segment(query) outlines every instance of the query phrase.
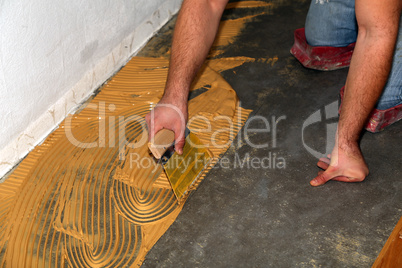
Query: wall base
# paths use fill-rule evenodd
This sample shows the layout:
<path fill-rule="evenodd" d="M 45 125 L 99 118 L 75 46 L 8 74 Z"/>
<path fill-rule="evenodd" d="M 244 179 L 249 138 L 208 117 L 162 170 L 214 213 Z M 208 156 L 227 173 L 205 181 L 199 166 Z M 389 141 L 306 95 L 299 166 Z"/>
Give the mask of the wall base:
<path fill-rule="evenodd" d="M 65 119 L 67 115 L 77 110 L 83 102 L 84 102 L 108 79 L 124 65 L 126 64 L 129 59 L 139 51 L 154 34 L 176 14 L 179 9 L 181 4 L 181 0 L 166 0 L 152 15 L 149 19 L 144 22 L 139 26 L 130 34 L 102 60 L 91 70 L 84 74 L 81 80 L 53 105 L 37 120 L 31 124 L 16 138 L 4 148 L 0 152 L 0 182 L 6 180 L 4 176 L 30 152 L 35 146 L 39 144 Z"/>

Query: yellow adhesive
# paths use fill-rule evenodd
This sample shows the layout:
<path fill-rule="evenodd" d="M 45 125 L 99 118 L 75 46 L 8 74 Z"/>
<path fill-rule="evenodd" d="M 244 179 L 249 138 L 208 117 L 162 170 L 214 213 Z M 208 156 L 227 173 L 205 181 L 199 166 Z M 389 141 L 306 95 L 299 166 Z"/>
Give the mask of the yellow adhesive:
<path fill-rule="evenodd" d="M 145 58 L 135 57 L 105 85 L 93 100 L 77 114 L 71 115 L 40 145 L 35 148 L 0 186 L 0 267 L 133 267 L 141 264 L 146 254 L 177 217 L 184 203 L 178 204 L 164 173 L 159 165 L 155 166 L 148 150 L 144 117 L 162 97 L 168 69 L 168 60 L 164 58 Z M 211 152 L 213 156 L 211 163 L 190 190 L 194 190 L 223 153 L 227 150 L 251 111 L 241 108 L 236 93 L 219 72 L 239 66 L 245 62 L 255 62 L 252 58 L 238 57 L 207 61 L 194 82 L 191 91 L 208 85 L 208 91 L 189 101 L 189 128 Z M 224 46 L 233 42 L 245 23 L 257 15 L 222 22 L 215 46 Z M 150 163 L 149 167 L 136 165 L 135 159 Z M 256 60 L 272 64 L 276 62 L 275 58 L 265 60 Z"/>
<path fill-rule="evenodd" d="M 133 266 L 142 262 L 146 253 L 176 218 L 182 207 L 178 204 L 161 168 L 130 165 L 132 154 L 146 162 L 152 163 L 153 159 L 149 154 L 146 142 L 136 148 L 131 148 L 127 143 L 138 144 L 147 137 L 144 127 L 144 116 L 161 97 L 166 79 L 168 60 L 160 58 L 133 58 L 78 115 L 71 115 L 46 140 L 42 145 L 37 146 L 1 186 L 0 195 L 0 233 L 1 266 L 14 265 L 19 267 L 40 266 L 60 266 L 66 264 L 72 267 L 110 267 Z M 200 75 L 197 86 L 211 85 L 211 89 L 189 102 L 190 127 L 204 143 L 208 143 L 214 156 L 213 163 L 225 152 L 250 112 L 239 107 L 236 94 L 227 82 L 214 70 L 207 66 Z M 211 119 L 212 129 L 208 132 L 202 132 L 205 117 Z M 124 131 L 126 140 L 119 140 L 119 133 Z M 217 116 L 228 116 L 231 121 L 221 119 Z M 133 118 L 126 121 L 119 122 L 119 118 Z M 211 145 L 216 138 L 218 146 Z M 193 188 L 199 184 L 200 178 Z"/>
<path fill-rule="evenodd" d="M 253 18 L 257 16 L 265 14 L 265 12 L 263 12 L 258 14 L 245 17 L 237 19 L 230 20 L 226 20 L 221 22 L 218 30 L 218 34 L 213 44 L 213 47 L 224 46 L 229 45 L 229 44 L 234 42 L 236 36 L 240 33 L 244 26 L 246 22 L 250 21 Z"/>
<path fill-rule="evenodd" d="M 230 57 L 226 58 L 216 59 L 209 60 L 208 65 L 211 68 L 218 72 L 220 72 L 237 67 L 247 62 L 258 62 L 262 63 L 269 64 L 272 66 L 278 61 L 278 57 L 276 56 L 275 56 L 271 58 L 260 58 L 256 59 L 248 57 L 241 56 L 239 57 Z"/>
<path fill-rule="evenodd" d="M 226 7 L 226 9 L 242 8 L 246 8 L 263 7 L 267 7 L 272 6 L 272 3 L 269 3 L 261 1 L 239 1 L 241 2 L 236 2 L 228 3 Z"/>

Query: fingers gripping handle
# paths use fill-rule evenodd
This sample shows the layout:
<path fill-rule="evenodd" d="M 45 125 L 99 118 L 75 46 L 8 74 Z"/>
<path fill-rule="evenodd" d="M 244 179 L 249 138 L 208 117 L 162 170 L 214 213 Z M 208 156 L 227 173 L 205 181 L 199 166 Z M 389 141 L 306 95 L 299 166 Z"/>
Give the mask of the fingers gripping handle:
<path fill-rule="evenodd" d="M 167 129 L 163 129 L 156 133 L 156 134 L 151 140 L 148 144 L 148 146 L 150 150 L 156 159 L 160 159 L 165 152 L 174 142 L 175 135 L 173 131 Z"/>

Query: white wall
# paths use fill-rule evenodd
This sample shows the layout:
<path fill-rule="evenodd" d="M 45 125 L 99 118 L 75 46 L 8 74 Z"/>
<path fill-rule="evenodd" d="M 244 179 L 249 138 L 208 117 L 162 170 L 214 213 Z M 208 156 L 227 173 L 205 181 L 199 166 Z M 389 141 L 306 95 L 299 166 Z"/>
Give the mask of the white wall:
<path fill-rule="evenodd" d="M 182 0 L 34 0 L 0 0 L 0 178 L 8 171 L 53 129 L 72 111 L 98 87 L 127 61 L 131 55 L 141 48 L 150 37 L 178 11 Z"/>

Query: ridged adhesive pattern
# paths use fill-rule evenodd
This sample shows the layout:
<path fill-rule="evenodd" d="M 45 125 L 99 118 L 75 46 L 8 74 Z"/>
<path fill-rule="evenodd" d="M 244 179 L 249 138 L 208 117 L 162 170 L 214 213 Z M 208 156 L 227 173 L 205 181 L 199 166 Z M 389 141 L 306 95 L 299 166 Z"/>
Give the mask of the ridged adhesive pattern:
<path fill-rule="evenodd" d="M 147 148 L 147 134 L 144 118 L 162 96 L 168 69 L 168 59 L 162 58 L 134 57 L 125 67 L 121 69 L 79 113 L 70 116 L 41 144 L 32 151 L 0 186 L 0 267 L 131 267 L 141 265 L 146 254 L 177 217 L 184 203 L 178 204 L 160 165 L 156 165 Z M 189 101 L 189 127 L 208 148 L 213 155 L 211 163 L 190 190 L 194 190 L 223 153 L 227 150 L 251 111 L 241 108 L 235 92 L 219 73 L 255 59 L 244 57 L 207 60 L 191 89 L 208 88 L 206 92 Z M 247 20 L 255 16 L 223 22 L 215 46 L 215 51 L 232 42 Z M 278 58 L 261 60 L 273 64 Z M 253 1 L 252 5 L 256 6 L 258 1 Z"/>

